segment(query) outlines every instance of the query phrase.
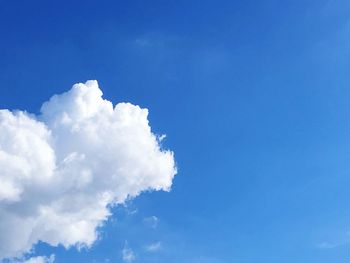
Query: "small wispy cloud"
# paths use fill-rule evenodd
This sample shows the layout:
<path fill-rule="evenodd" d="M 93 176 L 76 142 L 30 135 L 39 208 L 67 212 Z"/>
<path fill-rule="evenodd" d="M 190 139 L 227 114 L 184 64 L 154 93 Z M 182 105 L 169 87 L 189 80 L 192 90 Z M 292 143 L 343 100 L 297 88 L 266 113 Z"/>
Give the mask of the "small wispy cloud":
<path fill-rule="evenodd" d="M 344 243 L 333 243 L 327 242 L 323 242 L 316 245 L 316 247 L 320 249 L 330 249 L 335 248 L 342 245 Z"/>
<path fill-rule="evenodd" d="M 350 240 L 343 240 L 345 241 L 337 242 L 322 242 L 316 245 L 317 248 L 322 249 L 332 249 L 342 246 L 346 245 L 350 243 Z"/>
<path fill-rule="evenodd" d="M 151 252 L 156 252 L 160 250 L 162 246 L 161 247 L 161 242 L 155 242 L 153 243 L 152 243 L 148 245 L 145 247 L 146 251 Z"/>
<path fill-rule="evenodd" d="M 144 224 L 149 227 L 155 229 L 157 228 L 159 221 L 158 217 L 154 216 L 149 216 L 151 217 L 147 217 L 143 219 Z"/>
<path fill-rule="evenodd" d="M 344 233 L 339 235 L 335 238 L 333 238 L 333 241 L 324 241 L 317 244 L 316 245 L 317 248 L 320 249 L 333 249 L 342 246 L 350 244 L 350 232 L 345 232 L 345 235 Z"/>
<path fill-rule="evenodd" d="M 12 263 L 54 263 L 55 259 L 55 255 L 52 255 L 48 257 L 44 256 L 42 256 L 32 257 L 28 259 L 17 260 L 13 260 L 9 262 Z"/>
<path fill-rule="evenodd" d="M 136 258 L 134 251 L 130 248 L 127 241 L 126 241 L 122 250 L 122 257 L 123 261 L 128 263 L 133 262 Z"/>

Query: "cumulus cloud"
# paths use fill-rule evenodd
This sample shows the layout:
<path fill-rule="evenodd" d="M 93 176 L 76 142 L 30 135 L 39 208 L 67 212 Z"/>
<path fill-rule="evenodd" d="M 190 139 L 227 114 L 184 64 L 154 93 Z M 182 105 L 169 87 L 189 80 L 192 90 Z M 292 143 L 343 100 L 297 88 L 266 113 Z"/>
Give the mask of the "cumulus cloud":
<path fill-rule="evenodd" d="M 90 247 L 98 237 L 98 230 L 111 214 L 109 207 L 124 202 L 128 199 L 135 197 L 145 190 L 169 190 L 176 170 L 172 151 L 161 150 L 159 137 L 152 133 L 147 117 L 149 111 L 128 103 L 119 103 L 115 106 L 109 101 L 104 99 L 96 81 L 89 81 L 84 84 L 80 83 L 75 85 L 68 92 L 54 96 L 42 106 L 40 115 L 36 116 L 23 111 L 0 110 L 0 259 L 18 257 L 30 251 L 37 242 L 41 241 L 53 246 L 62 245 L 67 248 L 72 246 L 81 247 Z"/>

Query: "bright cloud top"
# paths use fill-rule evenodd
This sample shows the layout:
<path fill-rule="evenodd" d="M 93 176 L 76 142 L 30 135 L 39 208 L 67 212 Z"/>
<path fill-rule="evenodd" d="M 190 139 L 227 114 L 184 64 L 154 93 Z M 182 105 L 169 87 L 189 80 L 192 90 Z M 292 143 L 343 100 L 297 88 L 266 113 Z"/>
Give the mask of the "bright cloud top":
<path fill-rule="evenodd" d="M 98 237 L 97 229 L 110 215 L 109 206 L 122 203 L 128 198 L 132 198 L 147 190 L 169 190 L 176 170 L 172 151 L 161 150 L 156 134 L 153 134 L 147 118 L 149 110 L 127 103 L 119 103 L 114 107 L 112 103 L 104 99 L 96 81 L 89 81 L 84 84 L 75 84 L 69 92 L 54 96 L 41 107 L 41 115 L 35 116 L 22 111 L 0 110 L 0 259 L 19 256 L 29 251 L 39 240 L 54 246 L 61 244 L 66 247 L 75 246 L 91 246 Z"/>

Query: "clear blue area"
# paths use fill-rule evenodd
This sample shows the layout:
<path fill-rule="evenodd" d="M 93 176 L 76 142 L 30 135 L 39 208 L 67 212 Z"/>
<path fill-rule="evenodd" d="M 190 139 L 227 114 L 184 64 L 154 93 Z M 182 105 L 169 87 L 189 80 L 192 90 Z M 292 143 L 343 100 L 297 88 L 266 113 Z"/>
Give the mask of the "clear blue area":
<path fill-rule="evenodd" d="M 92 249 L 79 251 L 75 249 L 52 248 L 40 243 L 36 249 L 38 255 L 56 254 L 56 263 L 85 263 L 122 262 L 121 252 L 126 240 L 137 256 L 135 262 L 200 263 L 349 263 L 350 257 L 350 2 L 345 0 L 272 0 L 220 1 L 196 0 L 34 1 L 0 1 L 0 108 L 24 109 L 37 114 L 42 103 L 53 94 L 68 90 L 74 83 L 94 79 L 98 80 L 106 98 L 114 102 L 128 101 L 150 109 L 150 119 L 154 132 L 168 135 L 163 147 L 174 150 L 179 170 L 171 193 L 146 193 L 124 207 L 115 208 L 115 215 L 102 230 L 102 237 Z M 145 245 L 159 241 L 163 246 L 155 253 L 146 252 Z M 152 228 L 143 218 L 158 216 L 158 227 Z"/>

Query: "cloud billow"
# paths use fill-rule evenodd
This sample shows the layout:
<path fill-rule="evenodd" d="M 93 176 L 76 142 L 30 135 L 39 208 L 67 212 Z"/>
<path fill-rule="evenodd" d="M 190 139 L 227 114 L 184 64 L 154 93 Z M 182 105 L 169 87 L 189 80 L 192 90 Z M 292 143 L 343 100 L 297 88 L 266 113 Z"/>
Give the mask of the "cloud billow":
<path fill-rule="evenodd" d="M 147 118 L 149 110 L 127 103 L 120 103 L 115 106 L 110 102 L 104 99 L 96 81 L 75 84 L 70 91 L 53 97 L 42 105 L 40 116 L 31 115 L 22 111 L 0 110 L 0 259 L 18 257 L 30 251 L 37 242 L 41 241 L 53 246 L 62 245 L 67 248 L 71 246 L 90 247 L 98 237 L 97 228 L 103 224 L 111 214 L 109 206 L 123 203 L 127 198 L 132 198 L 147 190 L 170 190 L 176 169 L 172 151 L 162 150 L 157 136 L 153 134 Z"/>

